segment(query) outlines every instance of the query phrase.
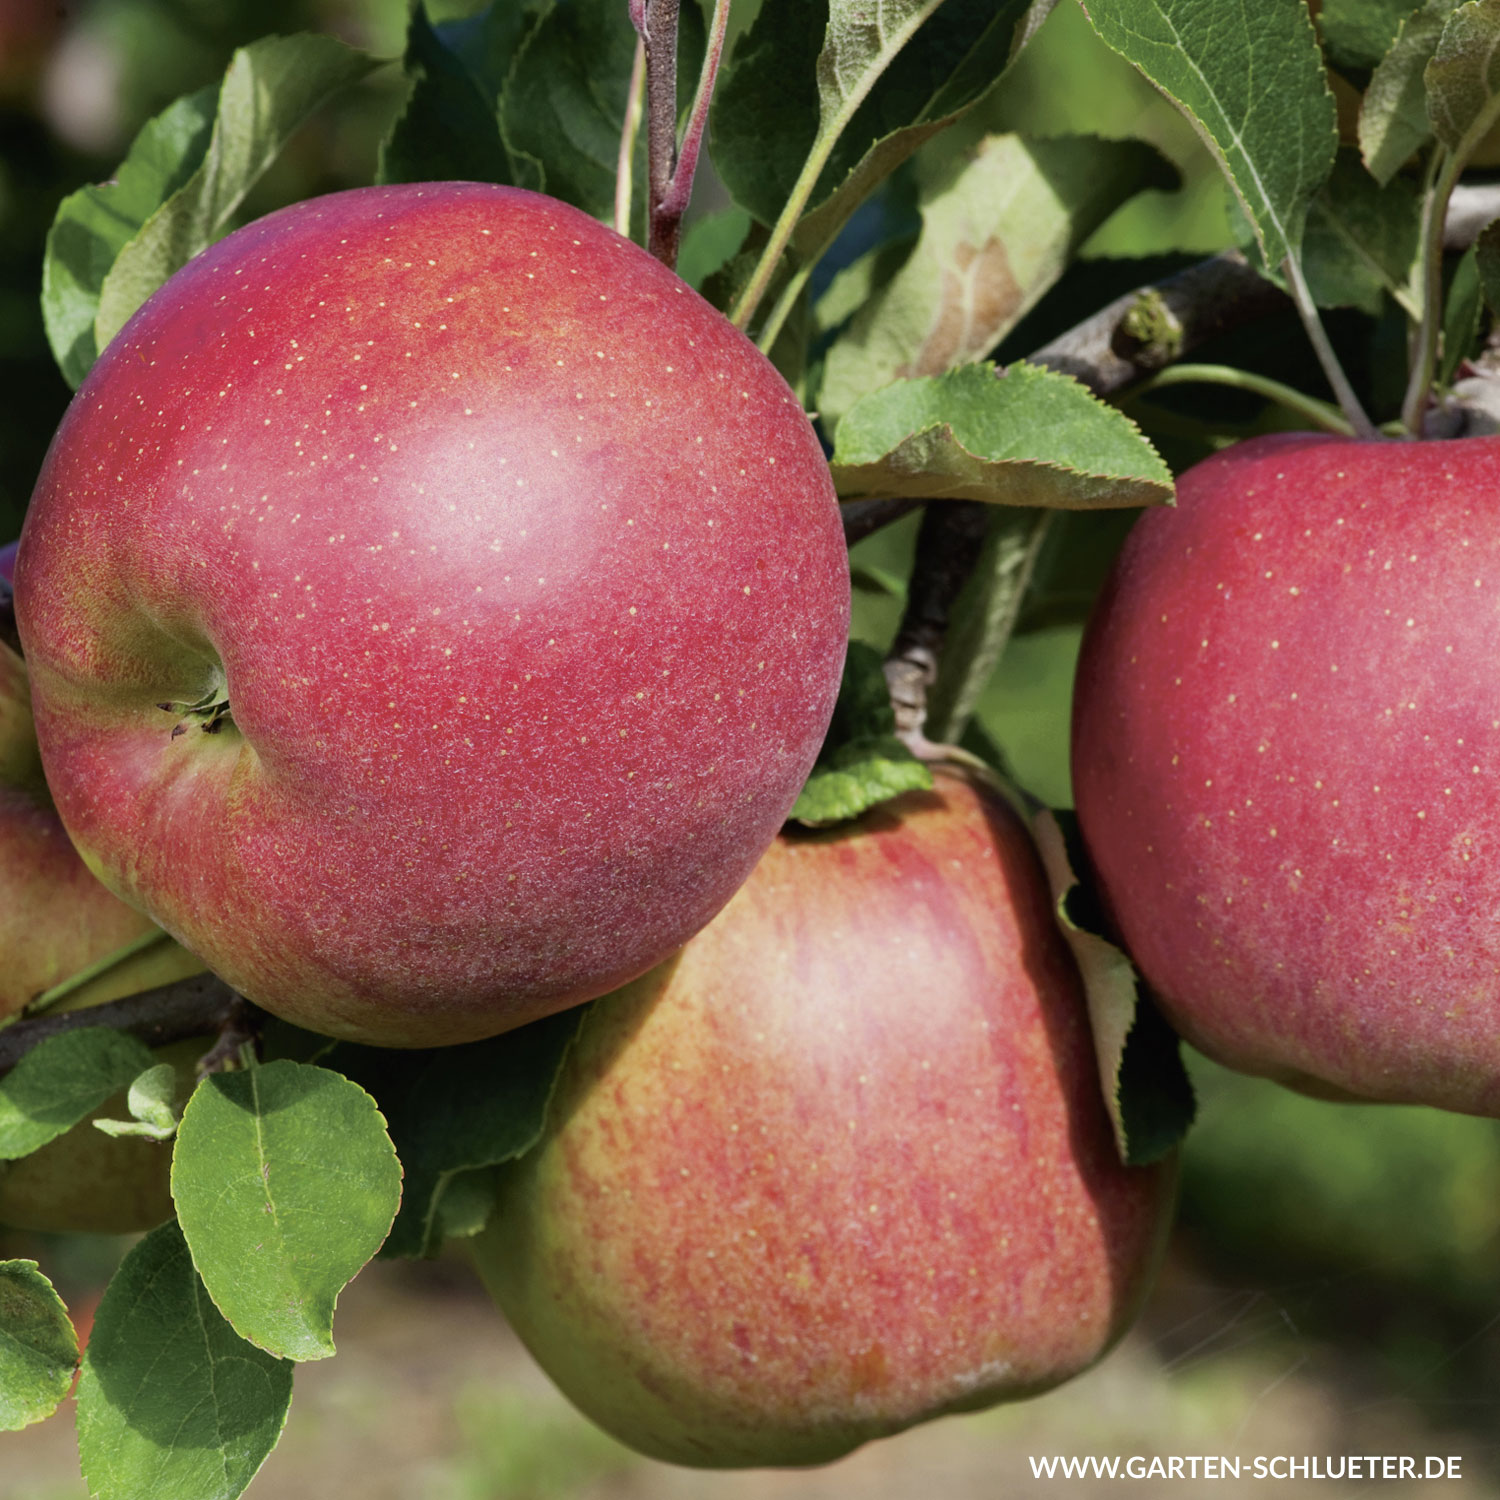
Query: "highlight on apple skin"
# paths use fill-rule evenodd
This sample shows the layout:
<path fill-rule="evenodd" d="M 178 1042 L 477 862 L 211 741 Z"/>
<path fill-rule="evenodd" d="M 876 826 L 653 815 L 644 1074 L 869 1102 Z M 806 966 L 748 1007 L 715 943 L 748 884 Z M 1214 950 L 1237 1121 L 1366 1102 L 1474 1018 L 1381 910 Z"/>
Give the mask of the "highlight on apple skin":
<path fill-rule="evenodd" d="M 1495 649 L 1500 573 L 1500 439 L 1370 444 L 1305 434 L 1251 439 L 1200 464 L 1179 479 L 1177 508 L 1143 516 L 1132 531 L 1085 636 L 1075 691 L 1073 773 L 1080 823 L 1109 907 L 1127 946 L 1178 1031 L 1219 1062 L 1321 1094 L 1423 1104 L 1482 1115 L 1500 1115 L 1500 909 L 1500 689 Z"/>
<path fill-rule="evenodd" d="M 1103 1105 L 1080 979 L 1058 929 L 1030 835 L 1009 808 L 959 775 L 940 770 L 936 793 L 908 793 L 844 831 L 779 838 L 726 909 L 674 959 L 592 1007 L 557 1086 L 542 1143 L 503 1171 L 495 1211 L 473 1249 L 484 1282 L 539 1363 L 578 1407 L 615 1436 L 655 1458 L 705 1467 L 817 1464 L 928 1418 L 1040 1392 L 1084 1370 L 1118 1339 L 1143 1299 L 1170 1221 L 1173 1166 L 1123 1167 Z"/>
<path fill-rule="evenodd" d="M 726 902 L 774 836 L 810 769 L 832 709 L 848 630 L 848 561 L 827 466 L 800 403 L 751 343 L 647 253 L 570 207 L 518 189 L 448 183 L 356 190 L 298 204 L 249 225 L 203 253 L 158 291 L 107 349 L 75 398 L 50 451 L 22 535 L 17 603 L 48 779 L 68 830 L 97 875 L 258 1004 L 312 1030 L 388 1045 L 431 1046 L 481 1038 L 617 987 L 673 952 Z"/>

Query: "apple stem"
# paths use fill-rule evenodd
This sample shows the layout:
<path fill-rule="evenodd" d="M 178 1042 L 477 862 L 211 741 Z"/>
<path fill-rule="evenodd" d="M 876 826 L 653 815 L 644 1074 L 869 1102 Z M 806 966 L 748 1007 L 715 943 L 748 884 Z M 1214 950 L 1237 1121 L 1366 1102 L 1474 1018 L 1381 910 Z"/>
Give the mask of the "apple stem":
<path fill-rule="evenodd" d="M 235 1004 L 250 1006 L 217 976 L 205 973 L 95 1007 L 15 1021 L 0 1030 L 0 1075 L 5 1073 L 33 1048 L 52 1036 L 83 1028 L 105 1026 L 136 1037 L 153 1047 L 218 1033 Z"/>
<path fill-rule="evenodd" d="M 732 0 L 715 0 L 703 62 L 694 98 L 684 130 L 676 162 L 665 194 L 656 211 L 679 225 L 688 205 L 707 126 L 709 109 L 721 62 Z"/>
<path fill-rule="evenodd" d="M 1434 184 L 1426 195 L 1422 214 L 1420 255 L 1421 317 L 1417 326 L 1410 376 L 1402 407 L 1401 422 L 1411 436 L 1420 437 L 1436 366 L 1442 318 L 1442 258 L 1447 207 L 1465 160 L 1464 155 L 1439 151 Z"/>
<path fill-rule="evenodd" d="M 629 83 L 626 114 L 622 130 L 618 157 L 613 228 L 619 235 L 629 238 L 631 201 L 633 189 L 633 158 L 643 112 L 646 70 L 644 39 L 638 39 Z"/>
<path fill-rule="evenodd" d="M 24 1008 L 23 1014 L 29 1017 L 37 1016 L 90 982 L 140 953 L 166 940 L 169 934 L 157 927 L 86 966 L 71 976 L 34 997 Z"/>
<path fill-rule="evenodd" d="M 1169 366 L 1130 389 L 1127 400 L 1170 385 L 1197 383 L 1216 384 L 1249 392 L 1269 399 L 1311 422 L 1320 429 L 1343 436 L 1355 436 L 1354 427 L 1337 408 L 1271 378 L 1233 367 L 1213 364 L 1183 364 Z"/>
<path fill-rule="evenodd" d="M 670 268 L 675 268 L 680 245 L 682 220 L 689 203 L 726 36 L 731 0 L 716 0 L 696 91 L 680 144 L 677 135 L 677 44 L 680 0 L 630 0 L 630 15 L 642 41 L 636 59 L 644 58 L 649 173 L 647 249 Z M 626 145 L 622 137 L 620 181 L 629 182 L 625 161 Z M 617 184 L 616 221 L 620 223 L 620 190 Z M 626 130 L 634 141 L 633 127 L 627 115 Z"/>
<path fill-rule="evenodd" d="M 631 15 L 644 47 L 646 82 L 646 106 L 648 137 L 648 250 L 670 268 L 675 268 L 681 215 L 674 221 L 658 211 L 668 192 L 677 158 L 677 119 L 676 82 L 679 0 L 631 0 Z"/>
<path fill-rule="evenodd" d="M 1291 291 L 1292 298 L 1321 367 L 1354 436 L 1362 440 L 1375 440 L 1382 437 L 1360 402 L 1327 336 L 1297 256 L 1291 254 L 1282 262 L 1282 270 Z"/>

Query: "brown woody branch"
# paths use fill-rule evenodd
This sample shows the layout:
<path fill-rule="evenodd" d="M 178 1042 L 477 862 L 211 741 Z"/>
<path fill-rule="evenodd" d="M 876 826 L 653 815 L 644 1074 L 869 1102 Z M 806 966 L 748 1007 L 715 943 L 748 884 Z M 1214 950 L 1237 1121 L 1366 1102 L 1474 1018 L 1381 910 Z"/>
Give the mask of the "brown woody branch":
<path fill-rule="evenodd" d="M 152 1048 L 178 1041 L 224 1034 L 231 1027 L 238 1032 L 254 1031 L 253 1024 L 267 1018 L 216 975 L 202 974 L 105 1004 L 15 1022 L 0 1031 L 0 1076 L 9 1071 L 29 1050 L 50 1037 L 85 1028 L 105 1026 L 136 1037 Z"/>

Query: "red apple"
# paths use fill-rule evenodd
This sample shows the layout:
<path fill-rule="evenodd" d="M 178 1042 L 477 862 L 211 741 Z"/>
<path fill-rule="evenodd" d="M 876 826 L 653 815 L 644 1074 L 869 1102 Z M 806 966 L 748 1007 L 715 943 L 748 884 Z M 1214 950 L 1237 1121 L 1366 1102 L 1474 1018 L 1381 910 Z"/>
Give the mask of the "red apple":
<path fill-rule="evenodd" d="M 1305 435 L 1252 440 L 1212 458 L 1181 477 L 1176 508 L 1145 515 L 1131 534 L 1085 638 L 1075 695 L 1073 773 L 1080 822 L 1107 901 L 1128 948 L 1180 1031 L 1220 1062 L 1312 1089 L 1500 1116 L 1500 713 L 1495 626 L 1500 617 L 1500 439 L 1371 444 Z"/>
<path fill-rule="evenodd" d="M 542 1143 L 504 1172 L 491 1224 L 474 1244 L 482 1276 L 521 1337 L 570 1399 L 615 1436 L 655 1457 L 702 1467 L 820 1463 L 928 1418 L 1036 1393 L 1082 1371 L 1114 1343 L 1141 1303 L 1168 1220 L 1170 1169 L 1122 1167 L 1105 1114 L 1078 973 L 1056 927 L 1044 878 L 1027 832 L 1009 808 L 957 775 L 940 771 L 936 793 L 906 794 L 845 831 L 780 838 L 723 913 L 673 960 L 592 1008 L 561 1076 Z"/>
<path fill-rule="evenodd" d="M 814 758 L 835 697 L 848 619 L 847 560 L 828 470 L 803 410 L 770 364 L 714 310 L 648 254 L 566 205 L 506 187 L 448 183 L 360 190 L 298 204 L 244 228 L 198 257 L 149 300 L 89 374 L 56 436 L 23 531 L 17 602 L 47 774 L 69 832 L 101 878 L 265 1008 L 318 1031 L 389 1045 L 438 1045 L 483 1037 L 619 986 L 675 950 L 722 906 L 777 832 Z"/>

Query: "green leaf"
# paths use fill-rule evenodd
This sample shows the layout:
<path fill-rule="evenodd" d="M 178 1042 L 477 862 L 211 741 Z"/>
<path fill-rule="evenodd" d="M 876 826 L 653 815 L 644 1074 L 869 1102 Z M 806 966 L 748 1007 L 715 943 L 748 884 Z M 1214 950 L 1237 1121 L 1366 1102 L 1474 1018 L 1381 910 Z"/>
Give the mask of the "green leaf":
<path fill-rule="evenodd" d="M 48 1418 L 68 1393 L 78 1359 L 78 1339 L 64 1304 L 34 1260 L 0 1260 L 0 1432 L 15 1431 Z"/>
<path fill-rule="evenodd" d="M 854 819 L 873 807 L 911 790 L 929 790 L 933 784 L 930 770 L 895 735 L 863 740 L 840 746 L 814 767 L 789 816 L 793 821 L 812 827 L 822 827 Z"/>
<path fill-rule="evenodd" d="M 291 1400 L 293 1367 L 242 1340 L 218 1312 L 198 1275 L 178 1225 L 171 1221 L 150 1233 L 128 1253 L 100 1302 L 84 1358 L 77 1396 L 79 1453 L 90 1493 L 104 1500 L 233 1500 L 245 1490 L 280 1437 Z"/>
<path fill-rule="evenodd" d="M 477 1044 L 409 1053 L 341 1043 L 325 1060 L 368 1088 L 387 1117 L 407 1177 L 401 1210 L 382 1252 L 382 1257 L 435 1255 L 450 1223 L 472 1224 L 475 1209 L 473 1173 L 524 1154 L 540 1137 L 555 1079 L 586 1007 L 576 1007 Z"/>
<path fill-rule="evenodd" d="M 403 64 L 411 88 L 405 106 L 380 148 L 377 182 L 404 183 L 447 179 L 514 184 L 515 172 L 500 133 L 498 106 L 505 75 L 526 32 L 535 19 L 535 6 L 498 1 L 472 19 L 432 26 L 424 4 L 418 4 L 411 15 Z"/>
<path fill-rule="evenodd" d="M 127 1096 L 127 1107 L 132 1117 L 130 1122 L 99 1118 L 92 1122 L 95 1128 L 112 1137 L 140 1136 L 157 1141 L 169 1140 L 176 1132 L 178 1120 L 176 1109 L 177 1070 L 171 1063 L 162 1063 L 147 1069 L 131 1083 Z"/>
<path fill-rule="evenodd" d="M 1359 147 L 1366 166 L 1378 183 L 1385 184 L 1431 137 L 1424 72 L 1436 50 L 1446 24 L 1460 0 L 1430 0 L 1405 18 L 1391 47 L 1375 69 L 1362 101 L 1358 126 Z"/>
<path fill-rule="evenodd" d="M 624 0 L 551 0 L 520 45 L 500 102 L 501 129 L 520 185 L 560 198 L 605 221 L 613 218 L 619 150 L 637 38 Z M 678 39 L 678 97 L 680 108 L 688 107 L 701 63 L 705 40 L 702 11 L 690 2 L 680 9 Z M 643 128 L 637 144 L 636 197 L 640 208 L 646 132 Z"/>
<path fill-rule="evenodd" d="M 702 217 L 689 226 L 683 234 L 676 273 L 689 285 L 698 291 L 709 278 L 727 266 L 739 251 L 750 229 L 749 215 L 743 209 L 732 207 Z"/>
<path fill-rule="evenodd" d="M 1420 238 L 1421 199 L 1414 183 L 1398 175 L 1382 186 L 1364 169 L 1356 151 L 1341 148 L 1332 175 L 1315 196 L 1309 211 L 1302 248 L 1304 277 L 1317 305 L 1325 307 L 1354 306 L 1374 316 L 1382 310 L 1384 294 L 1389 294 L 1415 319 L 1421 310 L 1411 284 Z M 1242 249 L 1263 276 L 1286 289 L 1281 269 L 1263 264 L 1248 222 L 1237 209 L 1231 213 Z"/>
<path fill-rule="evenodd" d="M 970 152 L 919 162 L 921 234 L 915 249 L 896 272 L 878 286 L 828 353 L 817 406 L 830 433 L 855 400 L 897 378 L 935 374 L 988 354 L 1055 283 L 1079 245 L 1122 203 L 1142 188 L 1173 186 L 1177 174 L 1152 147 L 1134 141 L 1106 142 L 1088 136 L 1028 141 L 1014 134 L 982 138 Z"/>
<path fill-rule="evenodd" d="M 989 364 L 962 366 L 942 376 L 900 381 L 860 399 L 840 423 L 831 467 L 837 490 L 844 497 L 871 495 L 982 500 L 1006 505 L 1081 508 L 1136 506 L 1169 502 L 1174 491 L 1169 471 L 1132 422 L 1070 377 L 1021 362 L 1001 371 Z"/>
<path fill-rule="evenodd" d="M 205 1078 L 183 1113 L 172 1163 L 172 1193 L 193 1259 L 216 1305 L 241 1336 L 270 1353 L 302 1361 L 333 1355 L 331 1328 L 337 1294 L 382 1244 L 394 1218 L 401 1195 L 401 1169 L 374 1100 L 356 1084 L 325 1067 L 281 1061 Z"/>
<path fill-rule="evenodd" d="M 1175 1147 L 1192 1124 L 1195 1108 L 1193 1090 L 1182 1062 L 1179 1040 L 1164 1020 L 1126 954 L 1104 935 L 1105 926 L 1095 893 L 1080 881 L 1079 872 L 1087 868 L 1073 814 L 1044 810 L 1035 818 L 1033 829 L 1055 899 L 1057 919 L 1083 977 L 1101 1084 L 1122 1161 L 1135 1167 L 1159 1160 Z"/>
<path fill-rule="evenodd" d="M 155 1062 L 148 1047 L 134 1038 L 111 1028 L 91 1027 L 50 1036 L 28 1052 L 0 1082 L 0 1160 L 13 1160 L 30 1154 L 65 1132 L 143 1073 Z"/>
<path fill-rule="evenodd" d="M 1385 57 L 1394 43 L 1402 22 L 1417 6 L 1416 0 L 1325 0 L 1316 21 L 1330 55 L 1339 66 L 1354 68 L 1373 68 Z"/>
<path fill-rule="evenodd" d="M 1415 185 L 1400 177 L 1382 187 L 1363 167 L 1354 150 L 1340 150 L 1332 174 L 1311 205 L 1302 247 L 1305 278 L 1316 302 L 1323 307 L 1354 306 L 1376 316 L 1382 311 L 1382 293 L 1388 293 L 1415 315 L 1419 310 L 1411 295 L 1410 280 L 1419 245 L 1421 204 Z"/>
<path fill-rule="evenodd" d="M 1460 161 L 1467 158 L 1500 117 L 1500 0 L 1470 0 L 1457 8 L 1444 26 L 1438 46 L 1424 72 L 1429 120 L 1436 138 Z"/>
<path fill-rule="evenodd" d="M 1486 226 L 1475 241 L 1476 269 L 1485 300 L 1493 314 L 1500 314 L 1500 219 L 1496 219 Z"/>
<path fill-rule="evenodd" d="M 207 153 L 219 88 L 215 84 L 178 100 L 142 128 L 111 182 L 81 188 L 61 201 L 48 235 L 42 274 L 42 313 L 53 354 L 68 384 L 76 388 L 98 356 L 94 328 L 104 279 L 122 249 L 138 233 L 151 214 L 189 179 Z"/>
<path fill-rule="evenodd" d="M 750 30 L 740 39 L 718 91 L 711 120 L 714 164 L 737 202 L 766 224 L 776 221 L 811 155 L 828 150 L 794 240 L 794 249 L 804 260 L 815 260 L 874 187 L 919 147 L 959 117 L 993 85 L 1055 0 L 892 0 L 874 12 L 859 0 L 765 0 Z"/>
<path fill-rule="evenodd" d="M 443 1190 L 435 1199 L 434 1241 L 439 1244 L 450 1239 L 470 1238 L 481 1232 L 487 1224 L 495 1204 L 498 1168 L 483 1168 L 455 1173 L 448 1178 Z"/>
<path fill-rule="evenodd" d="M 167 197 L 120 252 L 103 281 L 95 323 L 95 342 L 101 351 L 148 296 L 194 256 L 228 231 L 235 211 L 301 123 L 333 94 L 368 74 L 382 63 L 326 35 L 305 34 L 263 38 L 235 52 L 219 92 L 217 115 L 205 157 L 189 179 Z"/>
<path fill-rule="evenodd" d="M 906 791 L 932 788 L 931 772 L 895 734 L 895 718 L 880 652 L 863 641 L 851 641 L 830 726 L 816 763 L 789 817 L 795 822 L 819 827 L 854 819 L 867 810 Z"/>
<path fill-rule="evenodd" d="M 819 334 L 838 331 L 896 277 L 916 247 L 917 235 L 900 234 L 882 242 L 836 272 L 814 306 L 814 326 Z"/>
<path fill-rule="evenodd" d="M 953 604 L 935 678 L 928 692 L 924 733 L 936 743 L 958 744 L 1013 632 L 1039 553 L 1056 511 L 997 507 L 991 517 L 979 558 Z"/>
<path fill-rule="evenodd" d="M 1181 108 L 1219 159 L 1253 226 L 1265 261 L 1275 266 L 1299 251 L 1309 201 L 1332 168 L 1337 139 L 1335 103 L 1325 81 L 1321 52 L 1303 0 L 1089 0 L 1087 11 L 1101 38 L 1127 59 Z"/>
<path fill-rule="evenodd" d="M 1446 297 L 1443 315 L 1441 357 L 1437 373 L 1438 381 L 1444 385 L 1451 385 L 1461 363 L 1472 351 L 1479 334 L 1483 299 L 1475 244 L 1462 256 L 1455 270 Z"/>
<path fill-rule="evenodd" d="M 519 184 L 563 199 L 604 220 L 613 213 L 618 154 L 636 42 L 627 7 L 612 0 L 577 0 L 550 6 L 527 36 L 501 105 L 503 134 L 514 159 Z"/>

